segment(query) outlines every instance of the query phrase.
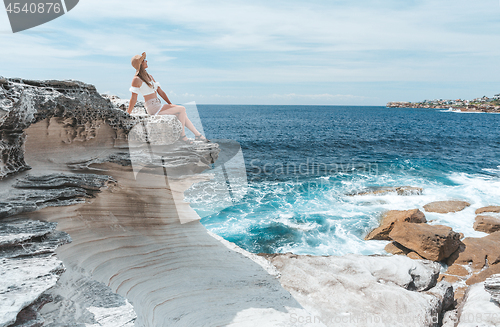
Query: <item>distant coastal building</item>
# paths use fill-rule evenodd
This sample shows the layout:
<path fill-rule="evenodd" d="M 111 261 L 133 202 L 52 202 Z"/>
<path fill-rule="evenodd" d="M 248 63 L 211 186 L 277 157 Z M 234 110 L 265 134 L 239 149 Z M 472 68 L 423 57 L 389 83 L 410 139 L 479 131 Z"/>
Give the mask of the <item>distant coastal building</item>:
<path fill-rule="evenodd" d="M 476 112 L 491 112 L 500 113 L 500 93 L 494 95 L 491 99 L 485 96 L 471 100 L 466 100 L 458 99 L 454 100 L 444 99 L 437 99 L 431 100 L 427 99 L 421 102 L 390 102 L 385 105 L 389 108 L 419 108 L 442 109 L 448 109 L 453 111 Z"/>

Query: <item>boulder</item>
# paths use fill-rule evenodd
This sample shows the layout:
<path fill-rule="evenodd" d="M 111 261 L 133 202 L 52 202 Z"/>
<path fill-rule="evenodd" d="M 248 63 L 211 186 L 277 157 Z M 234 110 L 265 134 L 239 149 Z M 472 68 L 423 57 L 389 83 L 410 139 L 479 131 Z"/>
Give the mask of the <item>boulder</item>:
<path fill-rule="evenodd" d="M 409 195 L 421 195 L 423 191 L 423 189 L 419 187 L 405 186 L 400 186 L 398 187 L 383 187 L 377 188 L 367 191 L 365 191 L 357 193 L 349 194 L 352 195 L 378 195 L 390 193 L 395 193 L 398 195 L 408 196 Z"/>
<path fill-rule="evenodd" d="M 500 213 L 500 206 L 485 206 L 487 207 L 482 207 L 477 209 L 475 212 L 475 214 L 479 214 L 487 212 Z"/>
<path fill-rule="evenodd" d="M 404 222 L 396 223 L 389 235 L 391 239 L 399 243 L 405 247 L 416 252 L 425 259 L 436 261 L 441 261 L 447 258 L 458 249 L 461 243 L 459 234 L 455 232 L 449 227 L 441 225 L 415 224 Z"/>
<path fill-rule="evenodd" d="M 435 201 L 437 202 L 432 202 L 423 206 L 426 212 L 447 213 L 453 212 L 457 212 L 462 210 L 471 205 L 470 204 L 470 203 L 463 201 Z"/>
<path fill-rule="evenodd" d="M 328 326 L 385 326 L 389 327 L 402 326 L 409 326 L 408 321 L 412 321 L 412 326 L 434 326 L 432 319 L 437 319 L 453 300 L 452 286 L 447 282 L 435 283 L 439 273 L 440 265 L 433 262 L 412 260 L 404 256 L 371 256 L 349 255 L 340 257 L 332 256 L 319 257 L 288 254 L 275 254 L 267 256 L 280 273 L 280 281 L 306 310 L 311 312 Z"/>
<path fill-rule="evenodd" d="M 469 237 L 462 240 L 463 244 L 456 252 L 451 255 L 446 263 L 450 266 L 454 264 L 469 265 L 473 270 L 478 271 L 484 268 L 487 264 L 492 265 L 500 263 L 500 230 L 487 236 L 480 238 L 473 238 Z"/>
<path fill-rule="evenodd" d="M 365 240 L 391 240 L 389 234 L 393 228 L 395 223 L 399 222 L 420 223 L 425 223 L 426 219 L 424 213 L 417 209 L 413 209 L 411 210 L 392 210 L 387 212 L 383 215 L 381 223 L 379 227 L 371 231 L 365 238 Z"/>
<path fill-rule="evenodd" d="M 489 216 L 484 215 L 480 215 L 476 217 L 473 227 L 476 231 L 480 231 L 485 232 L 490 234 L 492 233 L 500 230 L 500 218 Z"/>

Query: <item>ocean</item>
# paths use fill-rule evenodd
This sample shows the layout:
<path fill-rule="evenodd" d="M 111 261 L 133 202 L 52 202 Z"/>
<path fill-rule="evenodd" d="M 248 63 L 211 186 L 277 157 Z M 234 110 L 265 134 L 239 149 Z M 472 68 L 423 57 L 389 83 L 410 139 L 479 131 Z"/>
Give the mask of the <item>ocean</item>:
<path fill-rule="evenodd" d="M 239 196 L 228 204 L 222 206 L 209 188 L 199 185 L 185 192 L 186 199 L 202 218 L 201 222 L 207 229 L 253 253 L 291 253 L 316 255 L 371 254 L 383 254 L 387 241 L 365 241 L 364 236 L 377 225 L 384 211 L 421 208 L 429 202 L 441 200 L 466 200 L 472 205 L 461 212 L 447 214 L 425 213 L 429 223 L 447 225 L 466 236 L 479 237 L 487 234 L 473 230 L 476 208 L 488 205 L 500 205 L 500 115 L 481 113 L 457 113 L 444 110 L 343 106 L 211 105 L 198 105 L 198 112 L 208 139 L 229 139 L 239 142 L 244 161 L 240 163 L 246 173 L 246 180 L 242 179 L 240 188 L 234 187 Z M 392 193 L 381 195 L 352 195 L 366 190 L 388 186 L 410 186 L 423 188 L 423 194 L 403 196 Z"/>

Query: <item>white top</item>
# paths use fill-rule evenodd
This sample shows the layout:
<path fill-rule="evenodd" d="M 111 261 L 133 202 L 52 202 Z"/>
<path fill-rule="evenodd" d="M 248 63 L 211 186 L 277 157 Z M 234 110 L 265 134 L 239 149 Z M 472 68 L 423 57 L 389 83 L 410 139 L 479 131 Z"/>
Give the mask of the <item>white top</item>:
<path fill-rule="evenodd" d="M 137 87 L 132 86 L 129 90 L 133 93 L 139 94 L 140 93 L 144 96 L 155 93 L 157 89 L 157 88 L 161 86 L 160 83 L 157 82 L 152 80 L 151 83 L 153 87 L 148 86 L 148 84 L 144 82 L 142 84 L 139 88 Z"/>

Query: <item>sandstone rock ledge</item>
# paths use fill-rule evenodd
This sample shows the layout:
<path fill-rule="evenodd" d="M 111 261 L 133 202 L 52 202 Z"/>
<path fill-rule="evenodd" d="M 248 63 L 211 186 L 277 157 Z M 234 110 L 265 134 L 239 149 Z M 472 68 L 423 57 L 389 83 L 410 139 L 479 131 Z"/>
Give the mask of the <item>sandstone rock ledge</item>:
<path fill-rule="evenodd" d="M 22 327 L 29 317 L 33 317 L 31 326 L 107 326 L 111 327 L 210 326 L 299 326 L 305 324 L 290 324 L 290 314 L 304 316 L 309 314 L 280 284 L 277 278 L 240 251 L 229 249 L 219 240 L 211 236 L 199 222 L 196 214 L 183 199 L 183 192 L 194 183 L 211 180 L 210 174 L 201 174 L 216 161 L 221 150 L 217 144 L 196 142 L 192 145 L 143 143 L 129 139 L 130 131 L 145 119 L 129 115 L 98 94 L 93 86 L 75 81 L 32 81 L 0 78 L 0 218 L 25 219 L 44 222 L 70 235 L 72 242 L 56 249 L 57 258 L 52 256 L 30 265 L 40 272 L 45 265 L 52 271 L 50 281 L 33 291 L 29 300 L 23 300 L 12 286 L 2 295 L 0 308 L 7 311 L 3 325 L 17 324 Z M 59 265 L 61 260 L 66 269 L 54 270 L 50 267 Z M 26 237 L 14 231 L 10 238 Z M 20 275 L 19 286 L 29 280 Z M 0 274 L 5 274 L 5 265 L 0 268 Z"/>

